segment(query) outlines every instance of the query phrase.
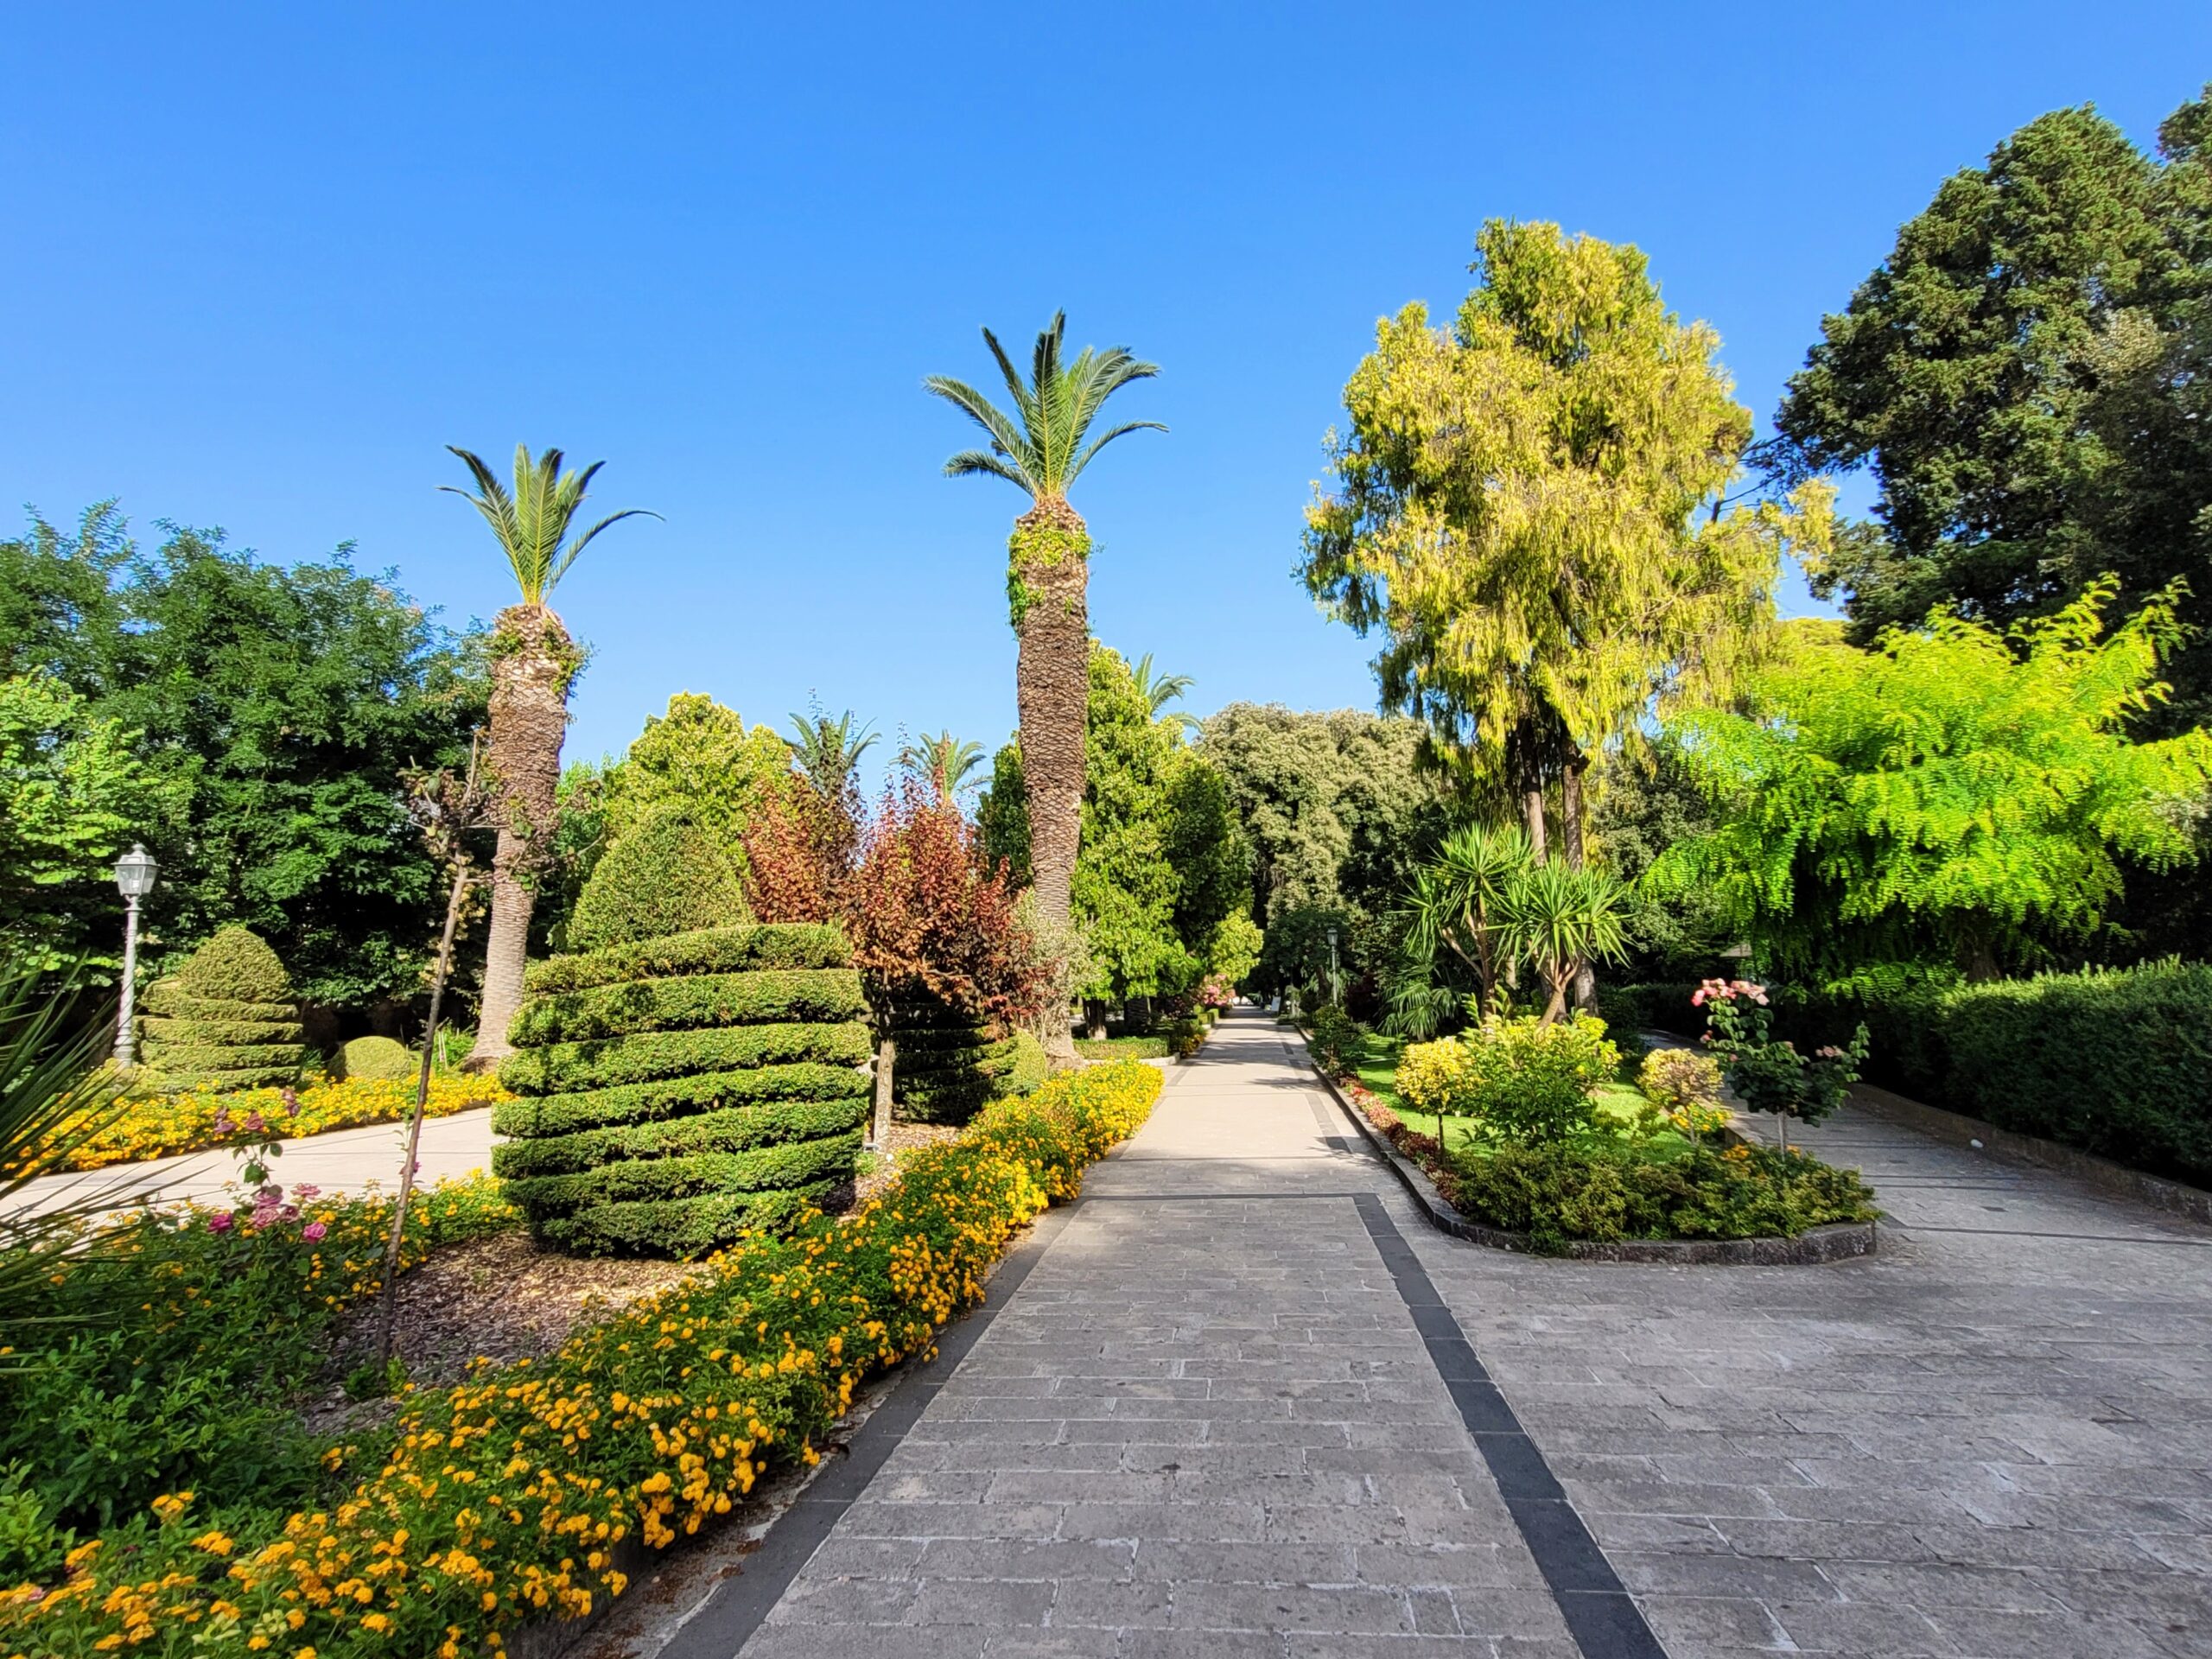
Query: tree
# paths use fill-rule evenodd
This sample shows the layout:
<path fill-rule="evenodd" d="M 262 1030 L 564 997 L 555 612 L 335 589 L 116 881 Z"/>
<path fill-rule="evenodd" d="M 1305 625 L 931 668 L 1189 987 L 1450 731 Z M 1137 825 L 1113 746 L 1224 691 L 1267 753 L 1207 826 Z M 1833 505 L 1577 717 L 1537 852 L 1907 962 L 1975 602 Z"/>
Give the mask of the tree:
<path fill-rule="evenodd" d="M 901 768 L 931 788 L 939 802 L 957 804 L 963 792 L 976 786 L 970 775 L 982 763 L 984 753 L 981 743 L 955 739 L 949 730 L 902 747 L 899 759 Z"/>
<path fill-rule="evenodd" d="M 1662 730 L 1638 753 L 1609 755 L 1602 769 L 1592 819 L 1599 862 L 1629 887 L 1632 904 L 1626 925 L 1627 977 L 1684 982 L 1706 978 L 1728 967 L 1721 953 L 1738 940 L 1725 907 L 1703 888 L 1677 893 L 1640 883 L 1643 876 L 1674 844 L 1707 834 L 1714 827 L 1713 813 L 1678 741 Z"/>
<path fill-rule="evenodd" d="M 600 792 L 607 836 L 618 837 L 665 809 L 674 808 L 713 840 L 741 868 L 743 835 L 762 803 L 788 777 L 791 761 L 787 743 L 766 725 L 747 726 L 741 715 L 708 696 L 680 692 L 671 697 L 665 715 L 650 717 L 621 760 L 607 769 Z"/>
<path fill-rule="evenodd" d="M 1548 1027 L 1565 1015 L 1568 998 L 1588 969 L 1598 961 L 1618 961 L 1624 953 L 1629 895 L 1620 883 L 1606 872 L 1554 862 L 1525 868 L 1505 885 L 1499 909 L 1498 938 L 1510 954 L 1532 966 L 1548 990 L 1548 1001 L 1537 1022 Z"/>
<path fill-rule="evenodd" d="M 478 455 L 448 445 L 474 478 L 475 493 L 447 485 L 440 488 L 467 499 L 488 524 L 517 582 L 520 600 L 494 618 L 488 760 L 505 810 L 493 868 L 491 917 L 479 1031 L 467 1063 L 475 1069 L 488 1068 L 512 1052 L 506 1033 L 522 996 L 537 868 L 547 861 L 555 825 L 568 698 L 584 658 L 548 601 L 561 578 L 598 534 L 627 517 L 655 515 L 636 509 L 618 512 L 575 535 L 577 516 L 601 461 L 577 472 L 563 471 L 563 452 L 549 447 L 533 463 L 526 446 L 517 445 L 511 491 Z"/>
<path fill-rule="evenodd" d="M 1492 1007 L 1508 959 L 1507 928 L 1514 888 L 1534 866 L 1533 848 L 1520 830 L 1493 830 L 1470 824 L 1446 837 L 1434 861 L 1421 869 L 1408 894 L 1408 948 L 1423 969 L 1431 970 L 1440 951 L 1448 951 L 1476 976 L 1483 1009 Z"/>
<path fill-rule="evenodd" d="M 2109 571 L 2125 604 L 2139 605 L 2180 575 L 2191 578 L 2194 608 L 2212 601 L 2212 442 L 2203 430 L 2202 376 L 2190 372 L 2212 292 L 2212 170 L 2200 143 L 2212 103 L 2199 99 L 2162 127 L 2163 167 L 2088 106 L 2050 111 L 2014 132 L 1979 167 L 1948 178 L 1840 314 L 1831 315 L 1780 405 L 1772 466 L 1784 480 L 1870 466 L 1879 487 L 1873 524 L 1845 538 L 1814 573 L 1823 588 L 1847 595 L 1854 643 L 1867 644 L 1888 626 L 1915 626 L 1937 604 L 2000 626 L 2057 611 Z M 2212 661 L 2201 638 L 2172 663 L 2180 696 L 2164 715 L 2168 731 L 2198 723 L 2212 695 Z"/>
<path fill-rule="evenodd" d="M 992 778 L 977 803 L 977 825 L 985 855 L 995 864 L 1003 864 L 1016 891 L 1032 887 L 1031 839 L 1026 779 L 1017 736 L 1001 747 L 994 758 Z"/>
<path fill-rule="evenodd" d="M 1195 683 L 1192 676 L 1182 674 L 1154 674 L 1152 652 L 1147 652 L 1135 664 L 1132 672 L 1139 693 L 1145 697 L 1155 719 L 1166 713 L 1166 704 L 1179 701 L 1188 693 Z M 1174 713 L 1171 716 L 1185 733 L 1195 734 L 1201 723 L 1195 717 L 1185 713 Z"/>
<path fill-rule="evenodd" d="M 2175 596 L 2160 596 L 2107 635 L 2101 617 L 2116 586 L 2107 578 L 2054 616 L 2020 625 L 2009 638 L 1987 625 L 1940 610 L 1918 631 L 1887 630 L 1868 652 L 1845 644 L 1833 624 L 1796 623 L 1796 649 L 1754 683 L 1759 714 L 1700 710 L 1681 721 L 1681 751 L 1716 810 L 1716 827 L 1670 849 L 1651 877 L 1676 890 L 1710 889 L 1747 933 L 1763 966 L 1833 993 L 1863 993 L 1928 975 L 1985 978 L 2034 963 L 2051 938 L 2086 935 L 2121 885 L 2115 849 L 2157 865 L 2192 857 L 2191 820 L 2212 771 L 2212 738 L 2200 729 L 2158 741 L 2132 741 L 2127 723 L 2165 695 L 2156 670 L 2176 637 Z"/>
<path fill-rule="evenodd" d="M 0 678 L 0 973 L 24 965 L 49 973 L 79 964 L 111 971 L 118 964 L 111 867 L 117 856 L 135 840 L 154 839 L 174 810 L 176 795 L 136 756 L 136 735 L 93 714 L 86 701 L 48 673 Z M 106 910 L 108 926 L 97 925 L 96 910 Z"/>
<path fill-rule="evenodd" d="M 990 448 L 958 453 L 945 463 L 948 475 L 994 475 L 1013 483 L 1032 500 L 1011 536 L 1007 584 L 1012 622 L 1018 637 L 1017 698 L 1030 830 L 1033 880 L 1046 932 L 1057 938 L 1068 931 L 1080 835 L 1085 760 L 1084 723 L 1089 688 L 1087 575 L 1091 542 L 1086 526 L 1067 500 L 1067 491 L 1102 448 L 1130 431 L 1166 429 L 1154 422 L 1122 423 L 1092 438 L 1090 430 L 1112 393 L 1159 371 L 1121 347 L 1084 351 L 1063 363 L 1064 312 L 1038 338 L 1027 382 L 988 328 L 982 332 L 1009 392 L 1013 414 L 1004 413 L 980 391 L 959 380 L 932 375 L 926 390 L 954 404 L 985 430 Z M 1056 1017 L 1046 1020 L 1048 1057 L 1058 1065 L 1071 1065 L 1075 1058 L 1066 1021 Z"/>
<path fill-rule="evenodd" d="M 790 715 L 791 735 L 786 741 L 791 762 L 817 793 L 833 798 L 853 785 L 860 760 L 878 739 L 870 724 L 858 724 L 850 709 L 833 719 L 817 706 L 809 715 Z"/>
<path fill-rule="evenodd" d="M 1384 707 L 1426 721 L 1437 757 L 1479 791 L 1516 800 L 1535 848 L 1545 847 L 1544 786 L 1558 780 L 1562 849 L 1571 866 L 1583 861 L 1582 773 L 1602 745 L 1630 736 L 1648 708 L 1719 693 L 1761 646 L 1781 548 L 1793 537 L 1824 541 L 1828 494 L 1817 482 L 1802 486 L 1794 504 L 1730 505 L 1725 493 L 1749 442 L 1751 422 L 1714 359 L 1719 339 L 1704 323 L 1684 324 L 1664 308 L 1640 251 L 1538 225 L 1490 221 L 1478 236 L 1478 277 L 1450 332 L 1433 329 L 1420 303 L 1379 324 L 1376 346 L 1345 388 L 1351 433 L 1329 447 L 1338 487 L 1308 509 L 1303 579 L 1330 615 L 1384 640 L 1376 663 Z"/>
<path fill-rule="evenodd" d="M 241 923 L 271 941 L 291 968 L 301 998 L 321 1010 L 354 1010 L 419 995 L 428 941 L 436 935 L 443 883 L 406 817 L 404 774 L 413 767 L 460 765 L 484 707 L 483 662 L 476 642 L 453 635 L 391 580 L 356 571 L 344 546 L 327 560 L 276 564 L 226 545 L 220 532 L 169 526 L 158 550 L 141 550 L 111 505 L 88 511 L 73 536 L 36 518 L 25 536 L 0 543 L 0 660 L 8 674 L 49 674 L 82 700 L 86 718 L 135 734 L 129 751 L 159 798 L 142 836 L 161 861 L 161 881 L 143 907 L 149 959 L 155 972 L 229 922 Z M 102 879 L 46 888 L 59 938 L 105 950 L 117 926 L 112 885 Z"/>
<path fill-rule="evenodd" d="M 976 831 L 957 808 L 920 779 L 909 777 L 899 790 L 887 794 L 867 828 L 840 918 L 846 928 L 870 1006 L 876 1044 L 874 1145 L 885 1146 L 890 1126 L 897 1060 L 896 1030 L 901 1005 L 922 996 L 957 1013 L 1008 1025 L 1035 1017 L 1046 976 L 1002 871 L 986 863 Z"/>

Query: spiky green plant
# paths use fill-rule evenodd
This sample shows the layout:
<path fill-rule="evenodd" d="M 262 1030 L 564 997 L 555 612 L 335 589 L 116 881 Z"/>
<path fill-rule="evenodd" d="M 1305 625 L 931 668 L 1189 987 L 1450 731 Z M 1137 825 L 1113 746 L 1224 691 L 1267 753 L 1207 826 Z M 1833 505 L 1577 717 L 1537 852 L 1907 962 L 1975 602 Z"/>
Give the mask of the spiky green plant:
<path fill-rule="evenodd" d="M 969 786 L 972 773 L 984 762 L 983 746 L 971 740 L 956 740 L 949 730 L 903 747 L 899 758 L 900 766 L 931 789 L 940 801 L 949 803 L 957 800 L 961 791 Z"/>
<path fill-rule="evenodd" d="M 794 762 L 819 794 L 826 799 L 836 799 L 842 793 L 864 753 L 879 740 L 872 723 L 860 724 L 850 709 L 833 719 L 817 707 L 809 716 L 790 714 L 791 734 L 786 738 Z"/>
<path fill-rule="evenodd" d="M 1551 995 L 1540 1023 L 1549 1025 L 1563 1014 L 1574 979 L 1585 965 L 1622 959 L 1625 954 L 1625 924 L 1630 907 L 1630 890 L 1610 873 L 1589 868 L 1575 870 L 1561 862 L 1529 868 L 1510 880 L 1504 891 L 1499 913 L 1498 935 L 1507 950 L 1531 964 L 1548 986 Z"/>
<path fill-rule="evenodd" d="M 455 486 L 440 486 L 442 492 L 459 494 L 474 505 L 491 528 L 513 572 L 524 605 L 541 607 L 585 547 L 610 525 L 632 516 L 660 517 L 645 509 L 629 509 L 609 515 L 572 539 L 570 532 L 592 480 L 605 462 L 597 461 L 580 472 L 563 471 L 563 451 L 549 447 L 533 462 L 526 444 L 517 445 L 512 487 L 501 481 L 480 456 L 457 446 L 447 447 L 471 471 L 478 487 L 475 493 Z"/>

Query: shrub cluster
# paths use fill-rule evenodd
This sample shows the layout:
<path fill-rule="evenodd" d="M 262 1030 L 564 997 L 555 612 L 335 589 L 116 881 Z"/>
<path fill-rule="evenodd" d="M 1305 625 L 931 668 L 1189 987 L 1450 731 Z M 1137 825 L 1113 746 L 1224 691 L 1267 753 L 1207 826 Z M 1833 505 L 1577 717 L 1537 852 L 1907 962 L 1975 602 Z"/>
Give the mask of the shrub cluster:
<path fill-rule="evenodd" d="M 1697 1147 L 1684 1156 L 1656 1160 L 1632 1138 L 1601 1136 L 1451 1154 L 1445 1196 L 1465 1215 L 1494 1226 L 1526 1235 L 1539 1252 L 1559 1253 L 1575 1241 L 1610 1242 L 1628 1239 L 1732 1239 L 1794 1236 L 1822 1224 L 1874 1219 L 1873 1195 L 1855 1172 L 1839 1169 L 1802 1154 L 1745 1145 L 1721 1154 Z"/>
<path fill-rule="evenodd" d="M 209 1509 L 193 1492 L 171 1492 L 70 1556 L 66 1577 L 0 1592 L 0 1642 L 56 1659 L 86 1659 L 127 1644 L 181 1653 L 226 1642 L 327 1658 L 479 1653 L 499 1630 L 550 1614 L 581 1618 L 626 1587 L 612 1552 L 632 1537 L 658 1548 L 726 1514 L 775 1462 L 805 1460 L 871 1371 L 931 1349 L 938 1326 L 982 1296 L 986 1273 L 1020 1224 L 1079 1189 L 1084 1167 L 1143 1122 L 1161 1085 L 1154 1067 L 1122 1063 L 1052 1079 L 1033 1096 L 993 1103 L 953 1142 L 906 1154 L 891 1186 L 846 1218 L 810 1217 L 790 1236 L 752 1236 L 692 1279 L 575 1336 L 551 1359 L 485 1370 L 454 1389 L 403 1394 L 389 1445 L 333 1453 L 343 1495 L 295 1511 Z"/>
<path fill-rule="evenodd" d="M 288 976 L 273 950 L 249 929 L 235 925 L 221 928 L 191 955 L 175 974 L 148 988 L 140 1028 L 141 1052 L 149 1086 L 172 1090 L 199 1087 L 239 1090 L 285 1084 L 297 1077 L 303 1058 L 302 1031 Z"/>
<path fill-rule="evenodd" d="M 752 1229 L 785 1226 L 851 1178 L 868 1108 L 869 1078 L 857 1067 L 869 1052 L 861 985 L 835 929 L 779 925 L 704 930 L 652 941 L 626 941 L 531 968 L 510 1036 L 521 1052 L 502 1068 L 502 1080 L 521 1097 L 499 1107 L 493 1125 L 511 1139 L 493 1149 L 493 1167 L 537 1237 L 567 1249 L 701 1255 Z"/>
<path fill-rule="evenodd" d="M 1402 1100 L 1425 1111 L 1474 1117 L 1489 1135 L 1510 1142 L 1539 1142 L 1562 1140 L 1589 1130 L 1596 1117 L 1592 1092 L 1613 1078 L 1621 1060 L 1603 1020 L 1582 1015 L 1544 1025 L 1530 1015 L 1486 1020 L 1457 1038 L 1408 1046 L 1402 1058 L 1395 1084 Z"/>
<path fill-rule="evenodd" d="M 1332 1072 L 1349 1067 L 1359 1051 L 1366 1033 L 1361 1024 L 1338 1007 L 1325 1003 L 1313 1010 L 1310 1019 L 1310 1046 L 1325 1070 Z"/>
<path fill-rule="evenodd" d="M 1677 982 L 1638 983 L 1614 986 L 1600 983 L 1596 995 L 1596 1011 L 1614 1030 L 1630 1033 L 1650 1028 L 1690 1037 L 1700 1033 L 1705 1022 L 1690 1001 L 1698 984 L 1694 980 Z"/>
<path fill-rule="evenodd" d="M 1001 1035 L 991 1022 L 963 1014 L 938 1001 L 912 998 L 897 1004 L 892 1023 L 897 1053 L 893 1071 L 893 1103 L 898 1116 L 908 1121 L 951 1124 L 965 1123 L 986 1102 L 1016 1091 L 1020 1046 L 1014 1035 Z"/>

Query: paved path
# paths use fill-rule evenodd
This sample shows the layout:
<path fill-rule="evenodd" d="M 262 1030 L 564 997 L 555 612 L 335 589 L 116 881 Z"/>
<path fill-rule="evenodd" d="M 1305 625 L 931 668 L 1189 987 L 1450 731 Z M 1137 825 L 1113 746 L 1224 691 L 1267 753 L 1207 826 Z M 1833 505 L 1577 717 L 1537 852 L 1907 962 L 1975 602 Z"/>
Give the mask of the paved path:
<path fill-rule="evenodd" d="M 1817 1268 L 1677 1268 L 1530 1261 L 1483 1250 L 1421 1228 L 1274 1024 L 1249 1013 L 1225 1022 L 1128 1147 L 1097 1169 L 1055 1240 L 748 1642 L 745 1659 L 836 1655 L 1242 1656 L 1671 1655 L 1688 1659 L 1774 1651 L 1945 1658 L 2212 1656 L 2212 1233 L 1849 1115 L 1819 1137 L 1828 1155 L 1863 1164 L 1900 1220 L 1875 1260 Z"/>
<path fill-rule="evenodd" d="M 155 1160 L 42 1178 L 0 1203 L 0 1206 L 43 1208 L 109 1193 L 126 1185 L 135 1192 L 157 1185 L 156 1203 L 219 1199 L 236 1178 L 239 1161 L 229 1148 L 217 1148 Z M 395 1122 L 285 1141 L 274 1166 L 274 1179 L 288 1186 L 307 1182 L 329 1193 L 356 1193 L 372 1183 L 391 1191 L 397 1182 L 406 1125 Z M 427 1183 L 488 1169 L 490 1151 L 494 1141 L 488 1107 L 425 1120 L 419 1147 L 420 1179 Z"/>

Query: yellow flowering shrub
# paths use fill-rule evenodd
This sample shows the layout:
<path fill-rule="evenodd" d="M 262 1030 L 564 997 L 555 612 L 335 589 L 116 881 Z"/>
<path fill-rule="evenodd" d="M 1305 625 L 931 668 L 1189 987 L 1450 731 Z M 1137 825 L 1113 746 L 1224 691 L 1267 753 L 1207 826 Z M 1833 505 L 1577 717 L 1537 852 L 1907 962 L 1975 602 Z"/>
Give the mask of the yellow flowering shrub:
<path fill-rule="evenodd" d="M 286 1138 L 401 1120 L 412 1109 L 416 1084 L 412 1077 L 404 1080 L 365 1078 L 315 1084 L 289 1090 L 270 1087 L 229 1093 L 204 1089 L 133 1099 L 111 1123 L 77 1150 L 67 1166 L 86 1170 L 262 1138 L 264 1133 Z M 442 1116 L 510 1099 L 511 1096 L 489 1075 L 433 1077 L 425 1115 Z"/>
<path fill-rule="evenodd" d="M 538 1617 L 583 1617 L 627 1586 L 615 1554 L 628 1540 L 660 1548 L 727 1514 L 774 1463 L 817 1460 L 816 1447 L 869 1373 L 932 1350 L 938 1326 L 982 1298 L 986 1274 L 1017 1229 L 1052 1202 L 1075 1196 L 1085 1166 L 1143 1122 L 1162 1084 L 1155 1068 L 1127 1060 L 1056 1077 L 1030 1096 L 992 1103 L 953 1141 L 905 1155 L 889 1187 L 845 1217 L 811 1217 L 789 1236 L 751 1236 L 709 1261 L 710 1270 L 581 1332 L 550 1359 L 481 1369 L 457 1388 L 403 1394 L 391 1437 L 372 1456 L 338 1447 L 330 1461 L 339 1481 L 324 1506 L 287 1514 L 245 1508 L 200 1514 L 189 1492 L 175 1492 L 73 1553 L 60 1581 L 0 1591 L 0 1653 L 60 1659 L 119 1652 L 266 1651 L 287 1659 L 478 1653 L 497 1646 L 497 1631 Z"/>
<path fill-rule="evenodd" d="M 1393 1084 L 1401 1099 L 1408 1106 L 1429 1115 L 1453 1115 L 1464 1112 L 1472 1084 L 1469 1050 L 1466 1045 L 1455 1038 L 1408 1045 L 1403 1051 Z"/>

